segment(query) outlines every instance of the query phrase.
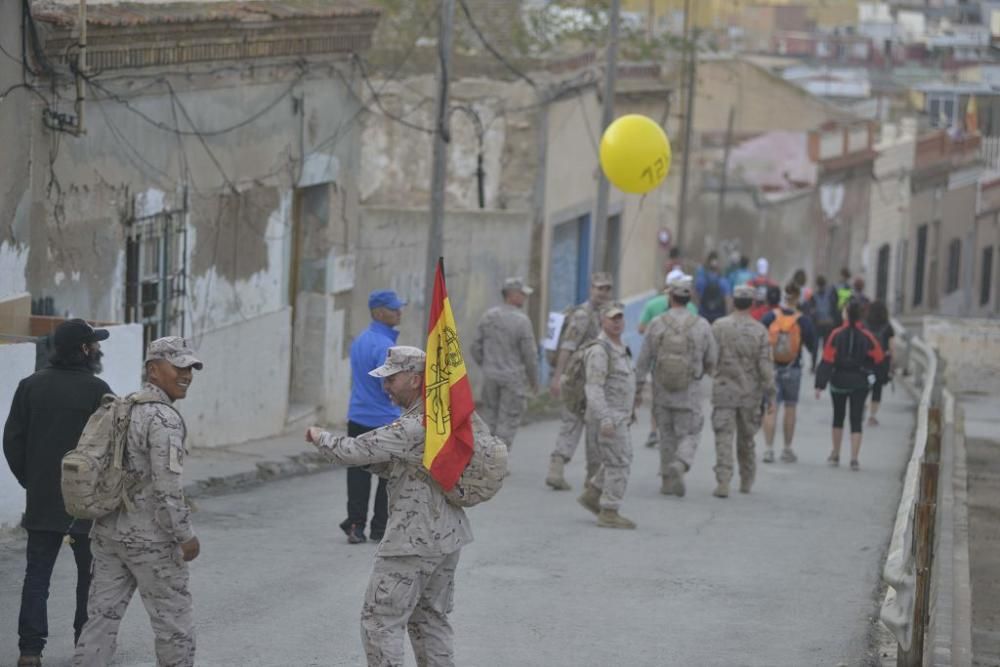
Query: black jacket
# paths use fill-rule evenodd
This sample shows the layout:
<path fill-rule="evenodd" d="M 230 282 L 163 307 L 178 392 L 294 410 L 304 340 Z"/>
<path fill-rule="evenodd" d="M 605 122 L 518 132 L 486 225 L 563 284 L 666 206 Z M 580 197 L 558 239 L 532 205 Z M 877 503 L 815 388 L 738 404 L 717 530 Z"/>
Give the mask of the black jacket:
<path fill-rule="evenodd" d="M 822 390 L 829 384 L 840 390 L 852 391 L 869 388 L 868 376 L 873 373 L 883 382 L 884 353 L 877 339 L 859 323 L 854 326 L 844 323 L 830 334 L 825 344 L 822 360 L 816 372 L 815 388 Z"/>
<path fill-rule="evenodd" d="M 26 489 L 27 503 L 22 522 L 23 527 L 30 530 L 82 533 L 89 532 L 90 521 L 75 521 L 65 511 L 60 489 L 61 461 L 64 454 L 75 447 L 89 418 L 97 408 L 103 395 L 111 392 L 110 386 L 84 366 L 45 368 L 22 380 L 17 387 L 3 433 L 3 450 L 10 468 L 20 484 Z"/>

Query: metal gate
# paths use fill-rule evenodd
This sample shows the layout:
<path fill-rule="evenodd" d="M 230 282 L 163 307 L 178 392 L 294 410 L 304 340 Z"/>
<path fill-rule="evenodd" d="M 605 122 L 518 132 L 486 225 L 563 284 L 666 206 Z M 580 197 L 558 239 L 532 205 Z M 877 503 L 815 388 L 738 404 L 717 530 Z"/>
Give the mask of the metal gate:
<path fill-rule="evenodd" d="M 186 327 L 184 303 L 186 292 L 187 233 L 184 210 L 162 211 L 150 216 L 135 218 L 126 223 L 126 257 L 125 322 L 130 323 L 142 323 L 144 348 L 151 340 L 168 335 L 184 336 Z"/>

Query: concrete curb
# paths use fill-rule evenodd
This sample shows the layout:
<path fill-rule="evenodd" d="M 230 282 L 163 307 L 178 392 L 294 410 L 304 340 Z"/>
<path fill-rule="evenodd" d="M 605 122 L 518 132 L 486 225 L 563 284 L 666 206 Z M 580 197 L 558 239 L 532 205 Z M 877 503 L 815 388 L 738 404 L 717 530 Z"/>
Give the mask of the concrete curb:
<path fill-rule="evenodd" d="M 228 475 L 210 477 L 190 483 L 184 489 L 186 497 L 190 499 L 201 497 L 214 496 L 239 491 L 265 482 L 290 478 L 323 471 L 339 467 L 323 458 L 318 452 L 302 452 L 304 453 L 288 456 L 283 460 L 258 462 L 254 471 L 236 473 Z"/>

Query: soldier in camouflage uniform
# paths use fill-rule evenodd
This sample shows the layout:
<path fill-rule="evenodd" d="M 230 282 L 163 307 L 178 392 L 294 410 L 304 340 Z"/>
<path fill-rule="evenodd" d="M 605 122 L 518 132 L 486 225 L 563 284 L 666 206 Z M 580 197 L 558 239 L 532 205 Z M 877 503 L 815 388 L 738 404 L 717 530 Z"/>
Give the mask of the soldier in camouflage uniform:
<path fill-rule="evenodd" d="M 559 398 L 562 375 L 571 355 L 589 342 L 596 339 L 601 330 L 599 309 L 612 298 L 613 282 L 609 273 L 595 272 L 591 278 L 590 299 L 567 315 L 568 321 L 560 338 L 555 367 L 551 370 L 550 394 Z M 563 406 L 561 417 L 561 424 L 555 448 L 551 455 L 546 484 L 557 490 L 567 490 L 571 488 L 564 476 L 564 467 L 571 459 L 576 449 L 585 426 L 584 418 Z M 586 452 L 587 480 L 595 474 L 598 466 L 597 453 L 588 448 Z"/>
<path fill-rule="evenodd" d="M 661 359 L 663 337 L 668 328 L 678 328 L 686 332 L 689 357 L 685 362 L 692 379 L 682 390 L 669 391 L 657 381 L 654 374 L 652 408 L 659 438 L 660 456 L 661 494 L 683 497 L 685 493 L 684 476 L 692 464 L 704 421 L 702 406 L 701 377 L 705 374 L 714 372 L 718 351 L 708 322 L 699 316 L 691 314 L 687 308 L 693 289 L 692 280 L 688 275 L 672 280 L 668 286 L 671 308 L 653 320 L 646 332 L 636 367 L 636 400 L 639 404 L 646 378 Z"/>
<path fill-rule="evenodd" d="M 418 666 L 445 667 L 454 666 L 453 633 L 447 617 L 452 610 L 455 572 L 461 548 L 474 539 L 464 510 L 448 502 L 441 487 L 432 480 L 423 466 L 425 436 L 424 417 L 424 386 L 425 352 L 412 346 L 391 346 L 384 364 L 369 373 L 382 379 L 386 393 L 405 411 L 398 421 L 356 437 L 337 436 L 313 426 L 305 435 L 327 459 L 343 465 L 366 465 L 372 473 L 388 479 L 389 516 L 385 534 L 377 549 L 372 574 L 364 601 L 361 622 L 363 640 L 369 667 L 402 667 L 404 659 L 404 637 L 408 630 Z"/>
<path fill-rule="evenodd" d="M 197 557 L 201 547 L 191 525 L 190 510 L 184 498 L 182 478 L 186 429 L 182 417 L 171 404 L 186 397 L 195 370 L 204 368 L 186 340 L 179 337 L 166 337 L 150 342 L 145 359 L 146 380 L 140 392 L 157 402 L 135 404 L 128 427 L 125 461 L 130 483 L 128 502 L 120 509 L 94 521 L 90 537 L 94 561 L 88 608 L 88 620 L 79 639 L 72 665 L 76 667 L 96 667 L 109 665 L 115 652 L 118 627 L 136 587 L 149 614 L 155 638 L 155 650 L 159 667 L 189 667 L 194 664 L 195 638 L 187 562 Z"/>
<path fill-rule="evenodd" d="M 595 344 L 588 347 L 585 353 L 585 374 L 586 414 L 588 446 L 598 452 L 599 466 L 595 475 L 587 480 L 584 491 L 578 500 L 581 505 L 598 515 L 598 527 L 634 529 L 636 524 L 618 513 L 626 490 L 633 455 L 629 428 L 634 419 L 635 379 L 630 352 L 620 338 L 624 327 L 624 307 L 619 303 L 613 303 L 603 309 L 601 314 L 602 330 Z"/>
<path fill-rule="evenodd" d="M 749 494 L 754 480 L 756 465 L 754 447 L 754 436 L 761 426 L 762 408 L 765 404 L 770 412 L 775 409 L 775 389 L 773 365 L 767 330 L 749 314 L 754 298 L 754 288 L 746 284 L 734 289 L 734 313 L 715 321 L 712 326 L 713 335 L 719 349 L 719 358 L 714 380 L 712 424 L 716 443 L 716 465 L 714 469 L 718 485 L 712 495 L 722 498 L 728 497 L 733 470 L 733 440 L 735 435 L 740 477 L 740 492 Z"/>
<path fill-rule="evenodd" d="M 533 291 L 520 277 L 505 279 L 502 289 L 504 303 L 488 310 L 480 319 L 470 353 L 482 370 L 484 377 L 479 403 L 480 413 L 494 435 L 502 439 L 510 447 L 523 416 L 529 393 L 537 392 L 538 365 L 538 348 L 530 320 L 521 309 L 526 299 Z"/>

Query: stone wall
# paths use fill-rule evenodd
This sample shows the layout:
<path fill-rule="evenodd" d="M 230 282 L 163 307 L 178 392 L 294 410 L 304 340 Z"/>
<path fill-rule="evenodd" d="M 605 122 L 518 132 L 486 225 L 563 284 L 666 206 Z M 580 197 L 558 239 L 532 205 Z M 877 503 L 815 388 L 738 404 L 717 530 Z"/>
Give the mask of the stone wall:
<path fill-rule="evenodd" d="M 1000 391 L 1000 320 L 968 319 L 951 319 L 927 316 L 923 318 L 923 338 L 937 349 L 946 362 L 945 379 L 949 388 L 956 393 L 973 392 L 996 396 Z"/>

